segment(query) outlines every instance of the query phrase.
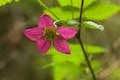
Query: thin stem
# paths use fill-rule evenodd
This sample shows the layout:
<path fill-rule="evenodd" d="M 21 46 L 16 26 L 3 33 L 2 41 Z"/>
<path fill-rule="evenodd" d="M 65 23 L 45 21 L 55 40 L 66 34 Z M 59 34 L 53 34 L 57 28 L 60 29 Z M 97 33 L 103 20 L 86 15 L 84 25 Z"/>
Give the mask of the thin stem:
<path fill-rule="evenodd" d="M 74 11 L 72 7 L 73 5 L 73 0 L 71 0 L 71 7 L 72 11 L 71 9 L 72 19 L 74 18 Z"/>
<path fill-rule="evenodd" d="M 55 15 L 56 14 L 52 12 L 41 0 L 38 0 L 38 1 L 42 7 L 43 7 L 48 11 L 55 17 L 56 17 L 56 19 L 60 20 L 60 18 Z"/>
<path fill-rule="evenodd" d="M 76 36 L 78 40 L 80 45 L 81 45 L 81 48 L 85 57 L 85 59 L 87 63 L 89 69 L 91 73 L 93 80 L 97 80 L 93 69 L 92 67 L 89 59 L 86 51 L 83 43 L 81 37 L 81 32 L 82 22 L 83 10 L 84 4 L 84 0 L 82 0 L 80 7 L 81 7 L 80 10 L 80 16 L 79 20 L 80 24 L 79 26 L 80 26 L 78 33 Z"/>
<path fill-rule="evenodd" d="M 80 10 L 80 16 L 79 20 L 80 24 L 80 27 L 83 25 L 81 24 L 82 22 L 83 10 L 84 4 L 84 0 L 81 1 Z"/>

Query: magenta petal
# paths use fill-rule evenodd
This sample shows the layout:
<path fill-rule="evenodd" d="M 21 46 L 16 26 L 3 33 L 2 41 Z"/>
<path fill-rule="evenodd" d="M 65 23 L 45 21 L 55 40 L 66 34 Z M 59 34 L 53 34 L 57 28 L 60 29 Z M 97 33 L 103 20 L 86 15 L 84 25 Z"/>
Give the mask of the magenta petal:
<path fill-rule="evenodd" d="M 39 52 L 43 54 L 43 53 L 47 53 L 51 45 L 52 44 L 48 41 L 43 39 L 41 39 L 37 41 L 37 48 Z"/>
<path fill-rule="evenodd" d="M 57 37 L 54 42 L 55 43 L 53 43 L 56 50 L 63 53 L 68 54 L 70 54 L 70 50 L 68 45 L 65 39 L 64 41 L 64 38 L 58 37 Z"/>
<path fill-rule="evenodd" d="M 76 34 L 77 33 L 77 29 L 73 27 L 62 27 L 64 26 L 58 28 L 58 34 L 59 32 L 61 36 L 65 39 L 69 39 L 73 38 Z"/>
<path fill-rule="evenodd" d="M 38 20 L 38 26 L 42 28 L 47 27 L 52 27 L 53 25 L 53 21 L 51 17 L 46 14 L 43 15 L 39 17 L 41 18 Z"/>
<path fill-rule="evenodd" d="M 24 35 L 29 39 L 33 41 L 36 41 L 40 39 L 43 35 L 42 29 L 41 29 L 37 27 L 33 28 L 26 29 L 24 32 Z"/>

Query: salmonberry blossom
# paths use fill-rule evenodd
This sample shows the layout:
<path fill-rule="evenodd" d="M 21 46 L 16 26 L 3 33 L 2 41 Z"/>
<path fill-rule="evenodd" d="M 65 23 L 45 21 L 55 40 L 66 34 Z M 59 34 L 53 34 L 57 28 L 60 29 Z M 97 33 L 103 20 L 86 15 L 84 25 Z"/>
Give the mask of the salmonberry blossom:
<path fill-rule="evenodd" d="M 46 14 L 45 14 L 41 16 L 40 17 L 38 21 L 38 26 L 36 26 L 32 28 L 27 29 L 24 31 L 24 35 L 29 39 L 35 42 L 38 50 L 39 52 L 45 54 L 43 53 L 47 53 L 51 45 L 52 43 L 53 45 L 57 51 L 62 52 L 60 53 L 70 54 L 70 49 L 68 45 L 66 40 L 73 38 L 76 34 L 77 33 L 77 29 L 76 29 L 73 27 L 61 26 L 57 27 L 54 23 L 54 21 L 51 17 Z"/>

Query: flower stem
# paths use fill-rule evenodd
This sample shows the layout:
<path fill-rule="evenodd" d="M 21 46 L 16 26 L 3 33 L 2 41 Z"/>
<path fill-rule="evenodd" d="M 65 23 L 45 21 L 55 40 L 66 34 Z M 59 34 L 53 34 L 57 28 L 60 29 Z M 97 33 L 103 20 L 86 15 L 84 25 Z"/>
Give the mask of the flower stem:
<path fill-rule="evenodd" d="M 93 80 L 97 80 L 93 69 L 89 59 L 86 51 L 83 43 L 81 38 L 81 34 L 82 20 L 83 10 L 84 4 L 84 0 L 82 0 L 80 7 L 81 7 L 80 10 L 80 16 L 79 20 L 80 24 L 79 23 L 80 29 L 79 27 L 78 34 L 76 36 L 78 40 L 84 55 L 86 61 L 89 69 L 91 73 Z"/>
<path fill-rule="evenodd" d="M 56 14 L 52 12 L 41 0 L 38 0 L 38 1 L 42 7 L 43 7 L 48 11 L 55 17 L 56 17 L 56 19 L 60 20 L 60 18 L 55 15 Z"/>

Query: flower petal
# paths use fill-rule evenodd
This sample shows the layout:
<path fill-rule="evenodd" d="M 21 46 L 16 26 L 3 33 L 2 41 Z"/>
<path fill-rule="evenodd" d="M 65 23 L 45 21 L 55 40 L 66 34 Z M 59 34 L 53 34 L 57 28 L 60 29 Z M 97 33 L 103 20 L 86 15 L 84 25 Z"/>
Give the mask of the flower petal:
<path fill-rule="evenodd" d="M 42 28 L 47 27 L 52 27 L 53 25 L 53 21 L 51 17 L 46 14 L 43 15 L 39 17 L 41 18 L 38 20 L 38 26 Z"/>
<path fill-rule="evenodd" d="M 54 42 L 55 43 L 53 43 L 56 50 L 63 53 L 68 54 L 70 54 L 70 50 L 68 45 L 65 39 L 61 37 L 57 37 Z"/>
<path fill-rule="evenodd" d="M 43 35 L 42 29 L 41 29 L 37 27 L 33 28 L 26 29 L 24 32 L 24 35 L 29 39 L 33 41 L 36 41 L 40 39 Z"/>
<path fill-rule="evenodd" d="M 43 54 L 43 53 L 47 53 L 51 45 L 52 44 L 48 41 L 44 39 L 39 39 L 41 40 L 37 41 L 36 45 L 39 52 Z"/>
<path fill-rule="evenodd" d="M 77 29 L 73 27 L 64 27 L 62 26 L 58 28 L 58 33 L 65 39 L 69 39 L 73 38 L 76 34 L 77 33 Z"/>

